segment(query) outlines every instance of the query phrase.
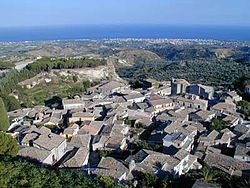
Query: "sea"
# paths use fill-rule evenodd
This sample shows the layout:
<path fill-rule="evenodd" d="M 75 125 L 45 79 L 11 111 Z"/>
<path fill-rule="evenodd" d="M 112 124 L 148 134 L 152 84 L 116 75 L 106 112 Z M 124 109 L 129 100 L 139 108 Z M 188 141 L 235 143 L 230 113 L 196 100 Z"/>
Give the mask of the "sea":
<path fill-rule="evenodd" d="M 200 26 L 180 25 L 182 26 L 174 25 L 78 25 L 76 26 L 47 26 L 25 27 L 0 27 L 0 42 L 10 42 L 33 41 L 60 40 L 67 40 L 90 39 L 103 39 L 126 38 L 152 38 L 184 39 L 204 39 L 227 40 L 233 40 L 250 41 L 250 27 L 244 26 Z"/>

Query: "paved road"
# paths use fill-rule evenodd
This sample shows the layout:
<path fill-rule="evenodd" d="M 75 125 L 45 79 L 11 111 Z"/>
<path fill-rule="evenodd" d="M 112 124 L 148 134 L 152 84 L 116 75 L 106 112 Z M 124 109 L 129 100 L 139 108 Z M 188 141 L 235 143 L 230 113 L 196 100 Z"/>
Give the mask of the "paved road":
<path fill-rule="evenodd" d="M 23 61 L 16 63 L 15 69 L 19 71 L 26 67 L 28 64 L 34 63 L 34 60 L 26 60 L 24 61 Z"/>

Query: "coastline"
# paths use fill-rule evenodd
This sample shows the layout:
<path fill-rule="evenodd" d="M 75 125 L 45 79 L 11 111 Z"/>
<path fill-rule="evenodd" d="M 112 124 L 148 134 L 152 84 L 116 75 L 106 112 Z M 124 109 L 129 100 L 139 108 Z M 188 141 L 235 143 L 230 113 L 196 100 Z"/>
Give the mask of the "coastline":
<path fill-rule="evenodd" d="M 0 42 L 15 42 L 38 41 L 44 41 L 85 40 L 115 39 L 121 39 L 130 38 L 134 39 L 138 38 L 145 39 L 190 39 L 223 40 L 231 40 L 250 41 L 250 27 L 238 26 L 193 26 L 162 25 L 85 25 L 87 26 L 81 25 L 83 26 L 60 26 L 24 27 L 0 28 Z"/>

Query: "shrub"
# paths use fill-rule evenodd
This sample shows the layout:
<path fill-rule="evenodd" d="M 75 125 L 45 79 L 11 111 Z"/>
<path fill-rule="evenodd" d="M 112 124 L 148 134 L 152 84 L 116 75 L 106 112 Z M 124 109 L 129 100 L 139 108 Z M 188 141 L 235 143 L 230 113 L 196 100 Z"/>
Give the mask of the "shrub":
<path fill-rule="evenodd" d="M 6 109 L 3 101 L 1 97 L 0 100 L 0 131 L 7 131 L 7 130 L 9 127 L 9 121 Z"/>
<path fill-rule="evenodd" d="M 15 156 L 17 154 L 18 150 L 18 144 L 16 140 L 9 135 L 6 134 L 2 132 L 0 132 L 0 154 L 8 155 L 13 156 Z"/>

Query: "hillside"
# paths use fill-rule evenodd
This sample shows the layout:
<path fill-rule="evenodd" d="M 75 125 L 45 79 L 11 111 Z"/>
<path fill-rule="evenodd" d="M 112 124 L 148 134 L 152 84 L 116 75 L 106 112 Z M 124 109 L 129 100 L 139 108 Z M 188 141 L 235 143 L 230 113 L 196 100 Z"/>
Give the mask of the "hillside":
<path fill-rule="evenodd" d="M 34 50 L 30 51 L 25 54 L 32 57 L 39 57 L 37 56 L 46 57 L 58 57 L 69 56 L 73 54 L 74 50 L 70 48 L 63 48 L 56 46 L 47 46 L 40 49 L 36 50 Z"/>
<path fill-rule="evenodd" d="M 63 98 L 77 94 L 81 95 L 87 88 L 99 81 L 109 79 L 122 81 L 120 77 L 116 74 L 112 59 L 107 60 L 103 59 L 84 58 L 78 59 L 70 58 L 68 59 L 42 58 L 33 63 L 28 65 L 23 69 L 19 71 L 13 70 L 7 73 L 0 81 L 0 95 L 4 100 L 4 101 L 7 106 L 8 111 L 16 109 L 17 104 L 21 104 L 25 107 L 29 107 L 35 105 L 39 105 L 44 103 L 44 101 L 54 96 L 62 97 Z"/>
<path fill-rule="evenodd" d="M 146 63 L 136 64 L 132 66 L 122 67 L 117 69 L 119 76 L 123 78 L 128 80 L 133 83 L 136 81 L 142 82 L 141 81 L 146 78 L 153 78 L 157 80 L 171 80 L 171 78 L 181 78 L 189 80 L 193 82 L 197 82 L 209 85 L 218 86 L 230 87 L 232 85 L 233 81 L 237 79 L 244 74 L 248 73 L 248 65 L 235 62 L 231 62 L 224 60 L 219 61 L 217 60 L 212 61 L 196 60 L 192 61 L 169 62 L 150 63 Z"/>
<path fill-rule="evenodd" d="M 116 56 L 121 60 L 121 64 L 123 61 L 123 63 L 128 65 L 132 65 L 136 63 L 143 62 L 158 61 L 162 59 L 156 54 L 150 51 L 146 50 L 123 50 L 116 54 Z"/>
<path fill-rule="evenodd" d="M 233 57 L 231 56 L 235 55 L 235 51 L 232 49 L 222 48 L 218 48 L 214 50 L 214 52 L 217 58 L 222 58 L 220 59 L 226 58 Z"/>
<path fill-rule="evenodd" d="M 162 58 L 166 59 L 167 60 L 175 60 L 173 61 L 180 60 L 188 60 L 196 58 L 208 59 L 215 58 L 215 54 L 209 49 L 203 47 L 189 46 L 177 46 L 171 45 L 169 46 L 151 47 L 148 49 L 155 53 Z"/>
<path fill-rule="evenodd" d="M 19 101 L 27 106 L 39 105 L 43 104 L 45 100 L 47 100 L 53 96 L 57 96 L 63 98 L 76 95 L 76 94 L 81 95 L 86 89 L 94 84 L 99 82 L 102 80 L 112 79 L 111 80 L 123 81 L 117 74 L 114 67 L 112 58 L 107 61 L 107 65 L 103 66 L 79 68 L 67 69 L 53 69 L 49 71 L 44 71 L 31 78 L 18 83 L 22 88 L 15 91 L 14 96 L 19 99 Z M 46 90 L 43 89 L 46 88 Z"/>

